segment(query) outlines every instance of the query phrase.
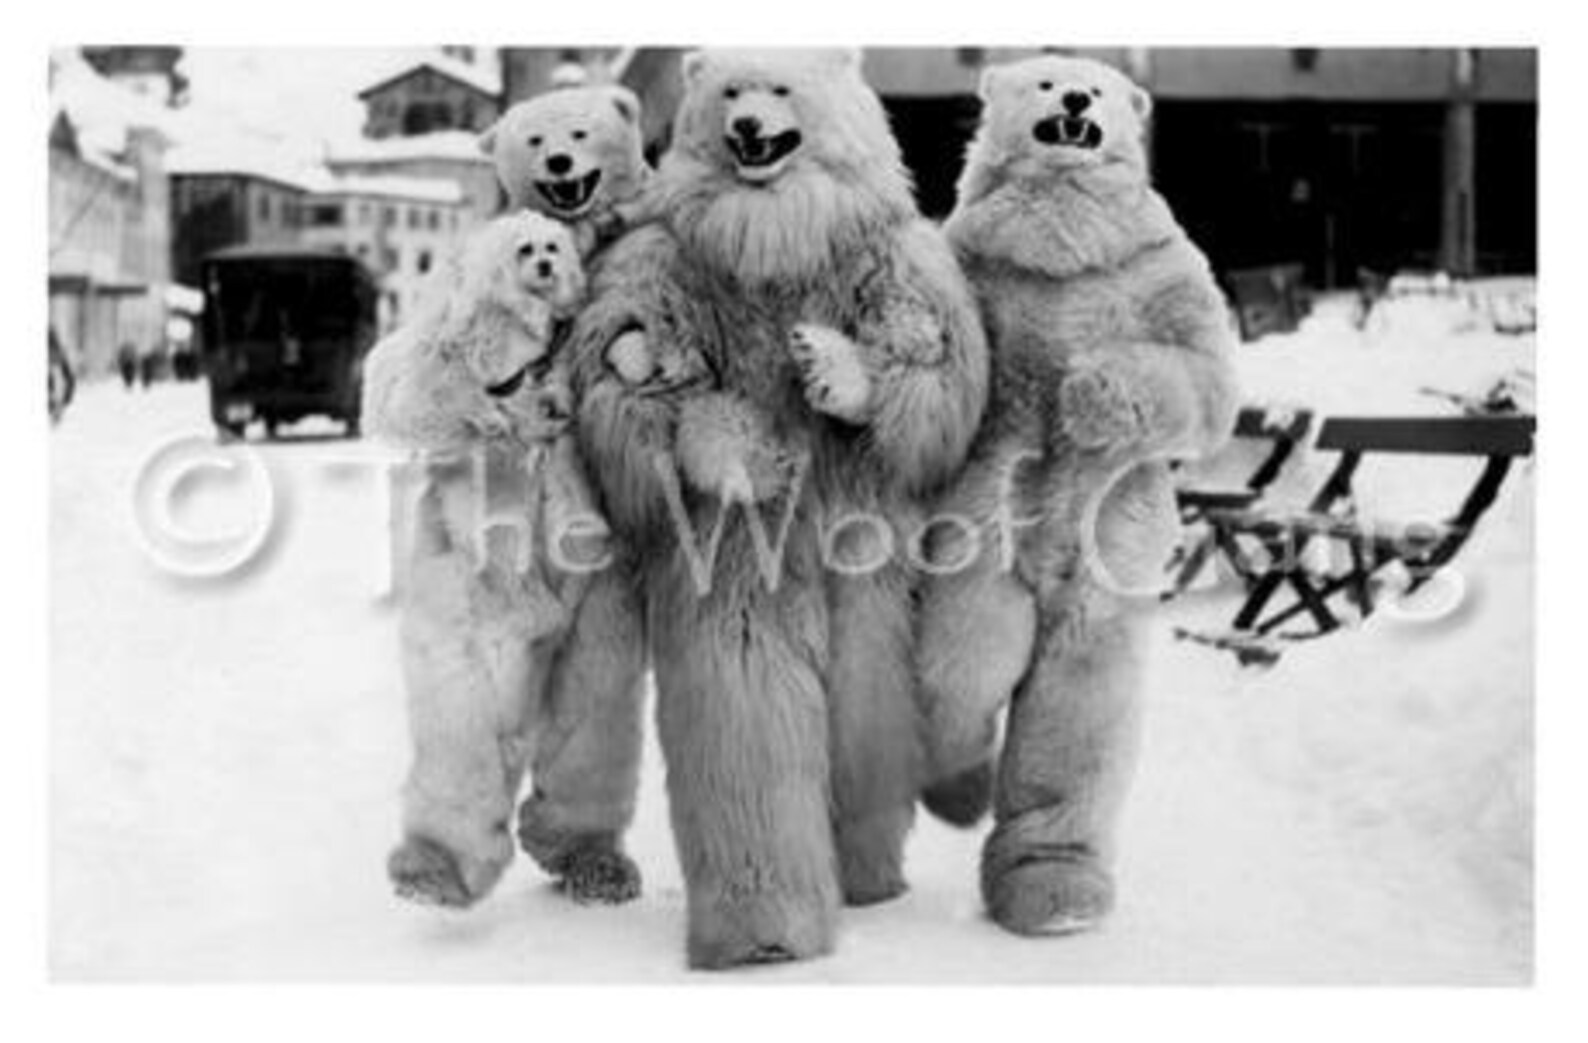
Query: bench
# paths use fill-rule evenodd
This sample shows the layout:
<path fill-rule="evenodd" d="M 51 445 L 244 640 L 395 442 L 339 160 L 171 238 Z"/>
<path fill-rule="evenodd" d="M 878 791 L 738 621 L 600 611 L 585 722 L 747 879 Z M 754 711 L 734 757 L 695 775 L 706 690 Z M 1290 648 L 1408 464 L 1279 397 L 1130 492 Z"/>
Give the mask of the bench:
<path fill-rule="evenodd" d="M 1244 558 L 1231 533 L 1217 522 L 1215 514 L 1254 507 L 1311 431 L 1314 416 L 1310 410 L 1278 411 L 1250 407 L 1240 410 L 1233 435 L 1234 439 L 1269 443 L 1270 449 L 1241 489 L 1183 488 L 1176 492 L 1181 522 L 1190 536 L 1189 547 L 1169 565 L 1175 574 L 1170 588 L 1162 597 L 1167 600 L 1186 592 L 1217 552 L 1245 579 Z"/>
<path fill-rule="evenodd" d="M 1408 595 L 1423 586 L 1455 558 L 1497 496 L 1515 460 L 1532 455 L 1536 421 L 1531 415 L 1421 418 L 1331 418 L 1323 422 L 1314 448 L 1339 454 L 1334 468 L 1305 511 L 1279 513 L 1255 504 L 1213 507 L 1206 512 L 1208 523 L 1228 541 L 1225 550 L 1247 582 L 1247 595 L 1228 632 L 1209 635 L 1178 629 L 1175 636 L 1235 652 L 1243 663 L 1269 664 L 1278 659 L 1278 642 L 1317 638 L 1340 629 L 1351 617 L 1366 618 L 1376 607 L 1378 580 L 1392 564 L 1406 570 Z M 1386 527 L 1365 525 L 1357 516 L 1352 481 L 1367 454 L 1409 454 L 1474 457 L 1485 461 L 1461 505 L 1449 518 L 1436 523 Z M 1344 548 L 1349 563 L 1341 574 L 1321 573 L 1309 565 L 1309 551 L 1321 543 Z M 1287 587 L 1295 596 L 1294 602 L 1273 608 L 1274 596 Z M 1263 552 L 1260 560 L 1247 553 L 1246 544 L 1255 544 Z"/>

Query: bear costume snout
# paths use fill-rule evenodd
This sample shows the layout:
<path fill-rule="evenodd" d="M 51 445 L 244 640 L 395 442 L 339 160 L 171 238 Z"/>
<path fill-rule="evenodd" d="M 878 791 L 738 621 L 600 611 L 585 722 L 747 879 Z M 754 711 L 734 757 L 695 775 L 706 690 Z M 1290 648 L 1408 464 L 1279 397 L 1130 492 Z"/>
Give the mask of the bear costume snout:
<path fill-rule="evenodd" d="M 727 139 L 727 145 L 741 168 L 764 169 L 773 166 L 793 153 L 802 144 L 802 134 L 795 128 L 770 137 L 760 135 L 758 128 L 755 132 L 747 134 L 737 132 Z"/>
<path fill-rule="evenodd" d="M 1032 128 L 1032 135 L 1039 143 L 1050 146 L 1061 146 L 1095 151 L 1103 145 L 1103 132 L 1100 125 L 1084 116 L 1076 115 L 1055 115 L 1037 121 Z M 1070 107 L 1066 97 L 1066 108 Z"/>
<path fill-rule="evenodd" d="M 582 177 L 560 178 L 535 181 L 535 188 L 555 211 L 566 216 L 575 216 L 589 205 L 601 180 L 602 172 L 600 168 L 594 168 Z M 566 170 L 572 161 L 565 155 L 551 156 L 546 165 L 548 171 L 555 174 Z M 555 163 L 560 159 L 562 163 Z"/>

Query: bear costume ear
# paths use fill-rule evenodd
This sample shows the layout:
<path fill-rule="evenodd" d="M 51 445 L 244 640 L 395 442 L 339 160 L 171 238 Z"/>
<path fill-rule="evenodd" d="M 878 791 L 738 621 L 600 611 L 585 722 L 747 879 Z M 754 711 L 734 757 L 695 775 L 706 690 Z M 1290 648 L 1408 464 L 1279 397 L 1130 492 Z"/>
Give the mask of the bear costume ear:
<path fill-rule="evenodd" d="M 483 131 L 477 140 L 478 150 L 487 155 L 494 155 L 498 136 L 502 125 L 503 120 L 500 119 Z"/>
<path fill-rule="evenodd" d="M 1002 65 L 991 65 L 984 68 L 981 74 L 978 86 L 978 95 L 981 101 L 990 102 L 998 92 L 1002 82 L 1005 78 L 1006 67 Z"/>
<path fill-rule="evenodd" d="M 637 95 L 628 88 L 618 85 L 613 85 L 606 88 L 614 106 L 625 121 L 631 124 L 637 124 L 640 118 L 641 104 Z"/>
<path fill-rule="evenodd" d="M 835 48 L 828 52 L 833 67 L 842 72 L 857 71 L 861 68 L 863 57 L 860 48 Z"/>
<path fill-rule="evenodd" d="M 1130 99 L 1132 107 L 1138 118 L 1143 121 L 1147 120 L 1151 113 L 1153 105 L 1151 96 L 1145 89 L 1132 85 L 1130 91 Z"/>
<path fill-rule="evenodd" d="M 704 72 L 709 60 L 708 55 L 704 51 L 697 50 L 686 53 L 682 58 L 681 67 L 684 81 L 686 85 L 692 87 L 698 82 Z"/>

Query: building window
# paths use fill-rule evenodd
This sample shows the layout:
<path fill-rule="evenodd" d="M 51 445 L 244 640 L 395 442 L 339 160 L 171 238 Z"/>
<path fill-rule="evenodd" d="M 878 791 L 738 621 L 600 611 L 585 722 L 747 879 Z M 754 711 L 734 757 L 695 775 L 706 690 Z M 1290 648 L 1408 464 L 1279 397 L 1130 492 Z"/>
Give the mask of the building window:
<path fill-rule="evenodd" d="M 308 213 L 308 222 L 311 227 L 338 227 L 343 223 L 344 215 L 344 207 L 338 203 L 320 203 L 310 207 Z"/>
<path fill-rule="evenodd" d="M 419 208 L 415 207 L 410 207 L 408 211 L 408 226 L 410 230 L 418 230 L 422 224 L 422 214 Z"/>
<path fill-rule="evenodd" d="M 261 192 L 258 200 L 257 215 L 258 219 L 261 224 L 268 224 L 271 219 L 271 199 L 268 193 Z"/>
<path fill-rule="evenodd" d="M 422 250 L 417 253 L 416 264 L 417 271 L 421 274 L 429 273 L 432 263 L 432 256 L 429 250 Z"/>
<path fill-rule="evenodd" d="M 382 271 L 385 272 L 395 271 L 399 265 L 400 259 L 400 254 L 396 249 L 389 247 L 382 247 L 380 259 Z"/>
<path fill-rule="evenodd" d="M 439 231 L 440 227 L 440 212 L 432 208 L 428 213 L 427 218 L 428 227 L 431 232 Z"/>

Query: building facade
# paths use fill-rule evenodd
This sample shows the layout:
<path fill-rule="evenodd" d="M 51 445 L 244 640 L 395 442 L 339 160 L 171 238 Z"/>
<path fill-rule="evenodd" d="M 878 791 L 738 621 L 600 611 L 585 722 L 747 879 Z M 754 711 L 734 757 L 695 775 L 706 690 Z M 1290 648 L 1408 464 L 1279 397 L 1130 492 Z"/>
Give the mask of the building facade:
<path fill-rule="evenodd" d="M 477 133 L 461 131 L 443 131 L 424 135 L 368 140 L 339 147 L 326 158 L 326 167 L 337 177 L 412 179 L 433 181 L 455 186 L 467 214 L 466 225 L 489 219 L 501 209 L 503 198 L 491 159 L 480 150 Z"/>
<path fill-rule="evenodd" d="M 182 284 L 198 287 L 200 263 L 205 255 L 222 248 L 237 245 L 288 246 L 300 243 L 304 209 L 310 193 L 305 185 L 241 167 L 204 169 L 179 167 L 170 174 L 171 250 L 173 276 Z"/>
<path fill-rule="evenodd" d="M 52 69 L 52 116 L 49 134 L 49 231 L 48 292 L 50 325 L 80 375 L 96 376 L 110 371 L 117 349 L 126 344 L 143 353 L 163 345 L 170 271 L 168 192 L 163 160 L 170 141 L 161 127 L 161 108 L 118 87 L 71 58 L 64 68 Z"/>
<path fill-rule="evenodd" d="M 480 133 L 498 118 L 501 111 L 501 91 L 499 74 L 487 64 L 476 64 L 444 53 L 409 66 L 358 93 L 367 110 L 363 135 L 372 139 L 421 135 L 450 129 Z"/>
<path fill-rule="evenodd" d="M 1458 275 L 1534 271 L 1537 263 L 1537 51 L 1524 49 L 1351 48 L 960 48 L 871 48 L 864 53 L 864 75 L 882 96 L 926 214 L 942 218 L 951 208 L 965 150 L 980 113 L 975 89 L 984 66 L 1052 50 L 1098 58 L 1122 69 L 1153 93 L 1155 104 L 1148 137 L 1156 182 L 1219 270 L 1299 262 L 1314 287 L 1354 285 L 1360 271 L 1439 267 Z M 681 88 L 678 49 L 638 49 L 614 62 L 619 79 L 642 94 L 652 151 L 662 149 Z"/>
<path fill-rule="evenodd" d="M 313 195 L 305 205 L 301 239 L 305 245 L 333 249 L 359 258 L 375 274 L 381 288 L 381 318 L 384 329 L 398 323 L 415 310 L 427 291 L 427 282 L 460 231 L 472 222 L 472 215 L 456 186 L 444 181 L 410 178 L 343 178 Z"/>

